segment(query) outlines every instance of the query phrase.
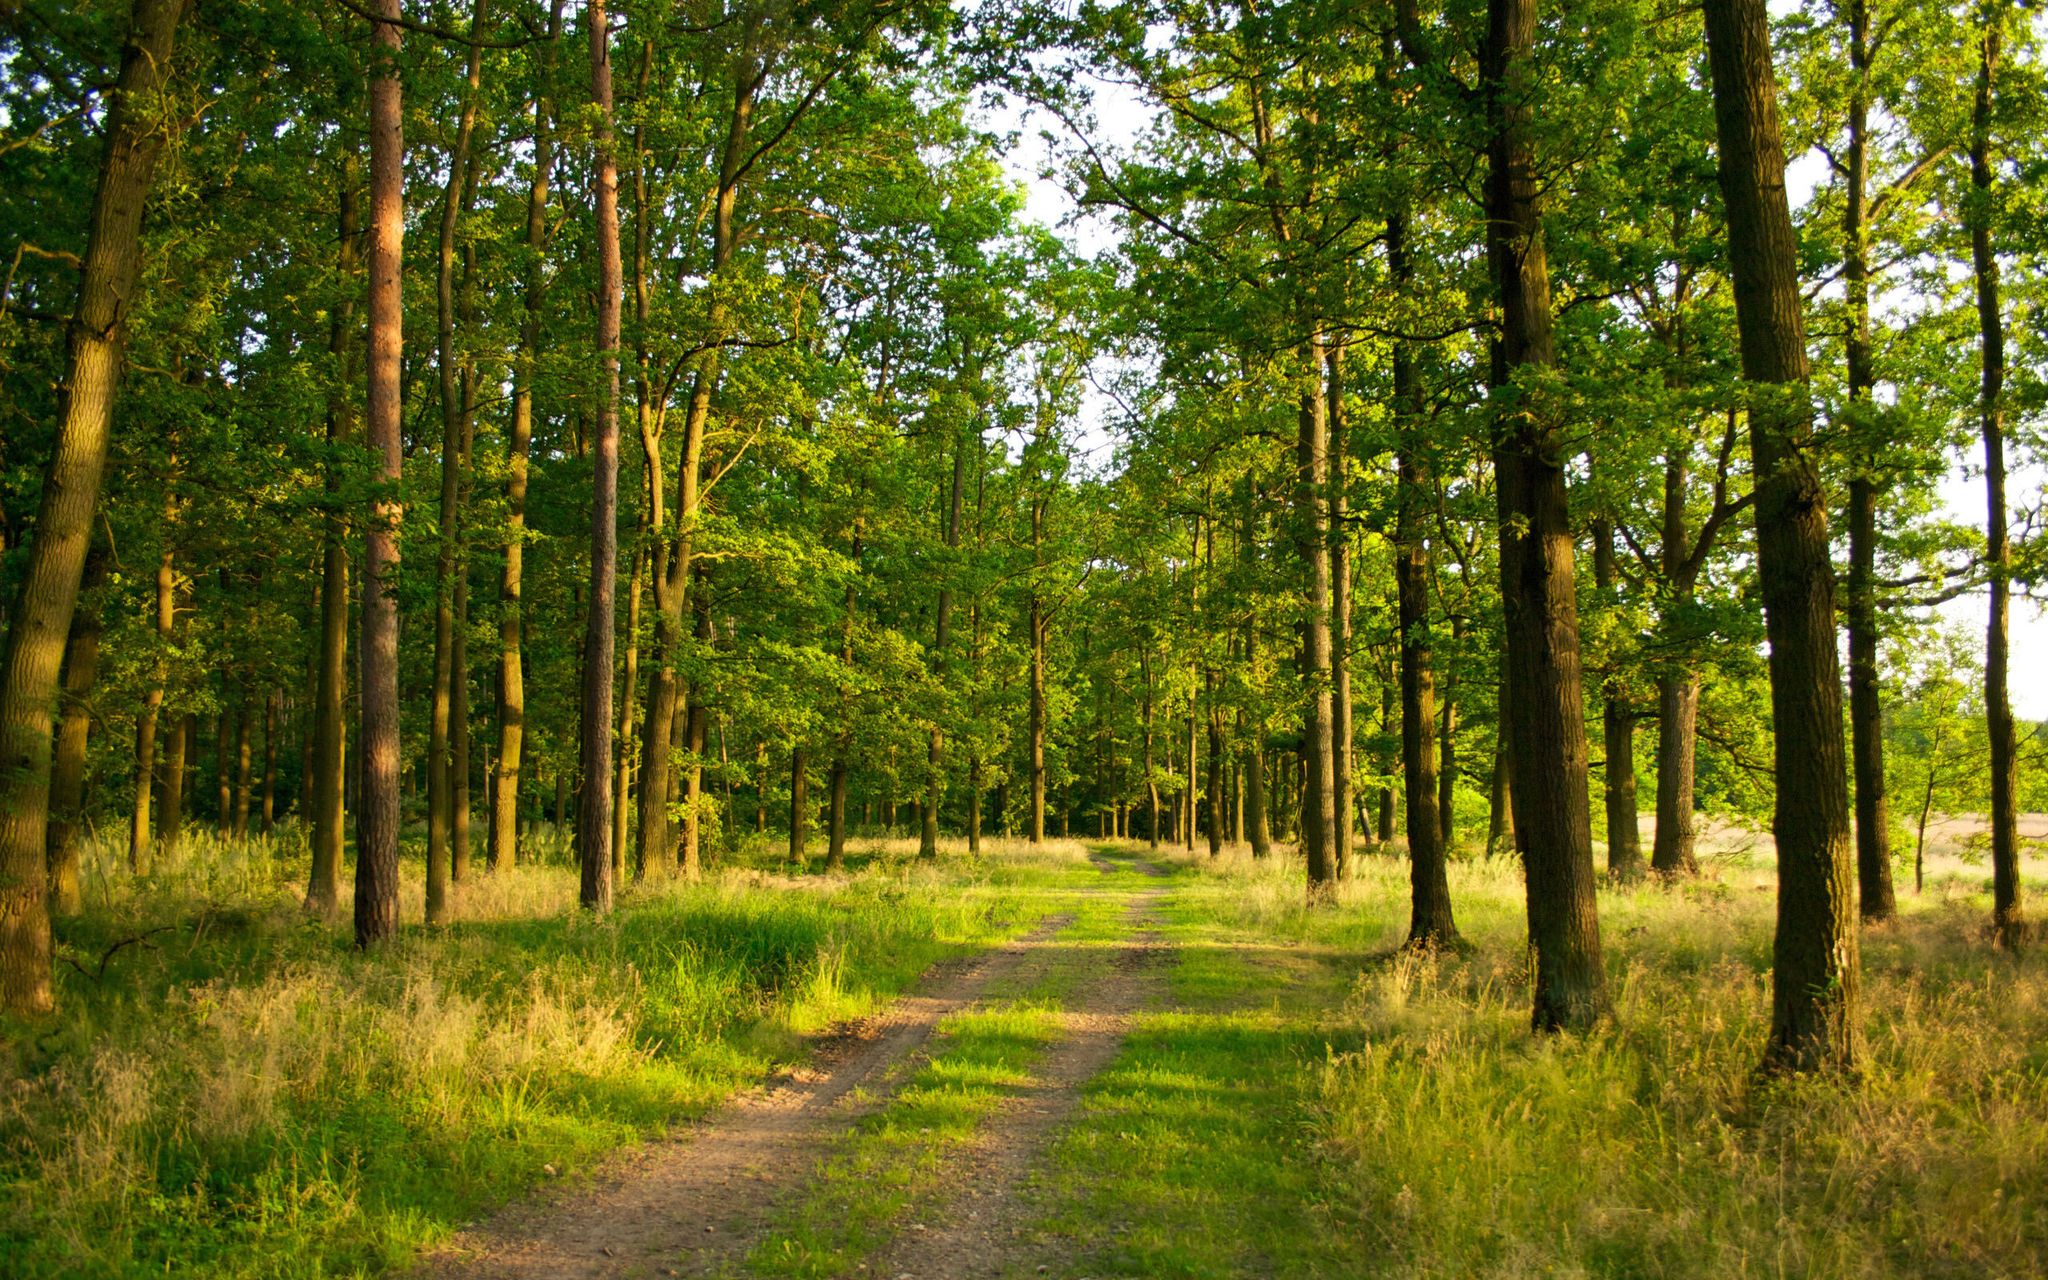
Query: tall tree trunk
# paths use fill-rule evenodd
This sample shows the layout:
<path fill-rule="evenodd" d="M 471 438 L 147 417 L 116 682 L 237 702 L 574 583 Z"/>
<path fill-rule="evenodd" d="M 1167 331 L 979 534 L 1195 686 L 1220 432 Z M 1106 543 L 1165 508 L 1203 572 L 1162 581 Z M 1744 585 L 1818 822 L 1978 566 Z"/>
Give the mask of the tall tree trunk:
<path fill-rule="evenodd" d="M 1334 812 L 1336 752 L 1334 699 L 1332 690 L 1331 587 L 1329 523 L 1325 499 L 1328 485 L 1328 413 L 1322 377 L 1322 339 L 1312 335 L 1304 359 L 1310 386 L 1301 395 L 1296 461 L 1295 510 L 1297 553 L 1305 573 L 1306 615 L 1301 625 L 1301 674 L 1306 690 L 1301 757 L 1307 775 L 1301 798 L 1301 843 L 1306 862 L 1307 890 L 1311 902 L 1330 898 L 1338 871 L 1332 856 L 1336 824 L 1350 820 Z"/>
<path fill-rule="evenodd" d="M 2009 693 L 2009 625 L 2012 561 L 2007 520 L 2004 385 L 2007 373 L 1999 271 L 1990 228 L 1994 183 L 1991 125 L 2002 40 L 2003 4 L 1990 0 L 1985 6 L 1970 148 L 1973 196 L 1971 227 L 1972 256 L 1980 331 L 1981 369 L 1979 406 L 1987 491 L 1986 556 L 1990 588 L 1984 684 L 1991 771 L 1991 830 L 1993 881 L 1993 926 L 2000 945 L 2017 950 L 2025 935 L 2018 846 L 2016 728 Z"/>
<path fill-rule="evenodd" d="M 1458 729 L 1456 667 L 1443 671 L 1439 691 L 1441 726 L 1439 739 L 1440 768 L 1438 798 L 1438 821 L 1442 842 L 1447 851 L 1455 847 L 1456 839 L 1455 805 L 1457 766 L 1456 733 Z M 1463 653 L 1463 622 L 1459 616 L 1451 617 L 1453 652 Z"/>
<path fill-rule="evenodd" d="M 1497 492 L 1501 521 L 1501 578 L 1508 639 L 1508 685 L 1513 697 L 1514 805 L 1526 862 L 1529 933 L 1535 957 L 1532 1023 L 1539 1030 L 1583 1028 L 1606 1015 L 1608 1007 L 1596 911 L 1573 556 L 1562 450 L 1548 407 L 1514 395 L 1497 424 Z M 1490 132 L 1486 191 L 1488 255 L 1497 289 L 1501 326 L 1496 373 L 1511 380 L 1519 369 L 1546 370 L 1555 364 L 1547 257 L 1538 203 L 1531 107 L 1536 0 L 1489 0 L 1489 32 L 1481 62 Z"/>
<path fill-rule="evenodd" d="M 828 849 L 825 866 L 827 872 L 838 872 L 844 868 L 848 768 L 843 748 L 835 754 L 830 767 L 828 805 Z"/>
<path fill-rule="evenodd" d="M 1393 406 L 1398 444 L 1396 530 L 1394 544 L 1399 650 L 1402 770 L 1411 879 L 1411 921 L 1407 945 L 1420 948 L 1450 946 L 1458 940 L 1448 882 L 1446 849 L 1439 818 L 1437 744 L 1435 738 L 1435 676 L 1429 614 L 1429 556 L 1425 520 L 1433 494 L 1432 467 L 1418 413 L 1418 395 L 1410 345 L 1397 339 L 1392 352 Z M 1412 287 L 1413 270 L 1408 254 L 1406 213 L 1397 213 L 1387 219 L 1386 244 L 1396 290 Z"/>
<path fill-rule="evenodd" d="M 1757 511 L 1758 565 L 1768 633 L 1777 786 L 1773 827 L 1779 855 L 1779 902 L 1775 947 L 1773 1020 L 1766 1065 L 1797 1071 L 1853 1067 L 1858 1056 L 1857 1004 L 1860 975 L 1852 873 L 1834 592 L 1825 493 L 1815 461 L 1797 250 L 1784 184 L 1784 165 L 1766 0 L 1707 0 L 1704 6 L 1743 375 L 1754 387 L 1749 413 Z"/>
<path fill-rule="evenodd" d="M 323 482 L 328 509 L 324 519 L 319 634 L 316 652 L 311 751 L 308 766 L 308 819 L 311 859 L 305 908 L 323 918 L 333 917 L 338 907 L 338 882 L 345 838 L 344 794 L 346 787 L 347 656 L 349 613 L 350 565 L 345 539 L 349 528 L 341 509 L 342 466 L 330 461 Z M 356 190 L 360 166 L 353 148 L 344 156 L 339 181 L 337 295 L 330 324 L 329 351 L 333 359 L 326 408 L 326 440 L 331 453 L 353 434 L 353 410 L 347 387 L 355 379 L 355 289 L 360 223 Z"/>
<path fill-rule="evenodd" d="M 808 776 L 808 754 L 805 746 L 799 745 L 792 749 L 788 852 L 790 861 L 800 869 L 806 864 L 809 821 Z"/>
<path fill-rule="evenodd" d="M 929 730 L 928 765 L 925 802 L 921 814 L 919 857 L 935 858 L 939 813 L 944 791 L 943 756 L 944 735 L 941 727 L 934 723 Z M 946 524 L 944 530 L 945 544 L 950 552 L 958 549 L 961 533 L 968 433 L 963 430 L 956 439 Z M 950 563 L 936 595 L 935 642 L 931 658 L 934 674 L 943 682 L 946 670 L 952 600 L 952 569 Z"/>
<path fill-rule="evenodd" d="M 249 692 L 245 687 L 240 695 L 235 728 L 235 780 L 233 802 L 232 833 L 237 840 L 246 840 L 249 833 L 253 760 L 252 711 Z"/>
<path fill-rule="evenodd" d="M 280 713 L 281 691 L 273 686 L 266 691 L 264 701 L 264 738 L 262 788 L 260 806 L 261 833 L 267 837 L 272 833 L 276 815 L 277 741 Z"/>
<path fill-rule="evenodd" d="M 613 895 L 611 855 L 614 645 L 617 540 L 618 414 L 621 313 L 623 289 L 618 210 L 618 175 L 612 135 L 612 83 L 608 19 L 605 0 L 592 0 L 585 13 L 589 28 L 592 102 L 596 112 L 595 143 L 597 172 L 596 229 L 599 263 L 596 342 L 602 368 L 593 449 L 589 594 L 583 660 L 580 757 L 582 784 L 579 797 L 577 834 L 581 869 L 580 904 L 599 913 L 610 910 Z"/>
<path fill-rule="evenodd" d="M 366 524 L 361 637 L 361 780 L 357 809 L 357 849 L 354 927 L 357 946 L 366 948 L 392 935 L 398 927 L 398 877 L 400 740 L 398 694 L 398 589 L 401 456 L 403 207 L 403 160 L 399 0 L 376 0 L 370 90 L 370 188 L 366 435 L 381 486 Z"/>
<path fill-rule="evenodd" d="M 646 531 L 644 513 L 630 572 L 627 607 L 627 633 L 615 727 L 617 745 L 614 767 L 611 846 L 614 882 L 622 882 L 625 872 L 624 860 L 628 836 L 634 741 L 634 715 L 638 705 L 639 634 L 646 555 L 644 549 Z M 639 860 L 640 850 L 635 848 L 634 880 L 643 879 L 646 867 Z M 664 875 L 672 872 L 672 865 L 664 861 L 658 868 Z"/>
<path fill-rule="evenodd" d="M 1351 871 L 1353 830 L 1349 815 L 1355 763 L 1355 737 L 1351 688 L 1352 603 L 1348 487 L 1349 430 L 1342 375 L 1343 347 L 1333 344 L 1326 348 L 1327 389 L 1331 605 L 1331 669 L 1332 733 L 1335 751 L 1332 761 L 1333 809 L 1337 821 L 1330 833 L 1330 862 L 1337 878 L 1347 878 Z"/>
<path fill-rule="evenodd" d="M 1147 634 L 1144 647 L 1140 651 L 1141 678 L 1144 686 L 1142 748 L 1149 810 L 1148 843 L 1153 850 L 1159 847 L 1162 815 L 1154 746 L 1155 704 L 1150 652 L 1151 638 Z"/>
<path fill-rule="evenodd" d="M 666 538 L 660 443 L 662 413 L 642 414 L 642 444 L 649 468 L 649 526 L 653 533 L 651 580 L 656 609 L 653 645 L 656 658 L 642 738 L 643 743 L 671 742 L 677 714 L 688 706 L 676 669 L 683 645 L 683 621 L 690 604 L 695 526 L 699 514 L 706 434 L 722 365 L 715 347 L 700 358 L 685 413 L 684 434 L 677 471 L 677 512 L 672 542 Z M 727 270 L 737 243 L 736 211 L 739 188 L 752 160 L 751 126 L 756 94 L 766 79 L 749 32 L 733 67 L 735 90 L 721 154 L 719 176 L 713 199 L 711 279 L 716 282 Z M 639 841 L 666 842 L 671 829 L 665 811 L 671 781 L 667 754 L 651 751 L 642 762 Z M 728 317 L 716 289 L 707 315 L 710 332 L 721 335 Z M 637 856 L 669 858 L 670 850 L 664 842 Z M 636 289 L 636 309 L 643 295 Z"/>
<path fill-rule="evenodd" d="M 155 159 L 168 129 L 154 114 L 161 108 L 175 30 L 185 8 L 184 0 L 135 0 L 105 133 L 106 139 L 75 310 L 67 330 L 67 376 L 28 559 L 9 621 L 4 666 L 0 666 L 0 1007 L 19 1013 L 42 1013 L 52 1008 L 46 852 L 53 716 L 62 659 L 81 584 L 105 462 L 140 253 L 140 224 Z"/>
<path fill-rule="evenodd" d="M 1619 883 L 1634 883 L 1646 874 L 1640 844 L 1638 786 L 1634 749 L 1634 716 L 1625 683 L 1617 672 L 1607 678 L 1602 689 L 1605 768 L 1604 800 L 1608 832 L 1608 875 Z M 1604 598 L 1612 596 L 1618 579 L 1612 522 L 1603 516 L 1593 522 L 1596 585 Z"/>
<path fill-rule="evenodd" d="M 435 580 L 434 650 L 427 763 L 428 825 L 425 913 L 428 924 L 445 922 L 449 911 L 447 896 L 453 816 L 450 746 L 455 632 L 455 582 L 460 571 L 458 544 L 460 515 L 463 407 L 460 385 L 455 284 L 458 227 L 470 170 L 469 155 L 476 119 L 482 48 L 473 42 L 469 47 L 463 99 L 457 131 L 450 153 L 439 227 L 436 284 L 437 354 L 441 418 L 440 479 Z M 470 27 L 472 34 L 481 32 L 488 0 L 475 0 Z"/>
<path fill-rule="evenodd" d="M 523 286 L 523 308 L 518 353 L 512 367 L 513 407 L 507 446 L 506 515 L 499 597 L 499 653 L 496 684 L 497 742 L 487 860 L 492 869 L 519 861 L 519 803 L 525 744 L 525 705 L 522 658 L 524 529 L 536 370 L 542 341 L 541 316 L 545 296 L 548 192 L 553 161 L 552 106 L 547 92 L 562 21 L 562 0 L 553 0 L 546 37 L 540 47 L 539 89 L 534 106 L 533 176 L 529 189 L 525 238 L 528 255 Z"/>
<path fill-rule="evenodd" d="M 703 755 L 706 747 L 710 708 L 709 696 L 704 689 L 693 689 L 684 716 L 683 748 L 688 754 L 688 762 L 682 773 L 682 798 L 684 811 L 679 866 L 686 878 L 694 879 L 702 872 L 701 835 L 703 819 Z M 716 637 L 710 609 L 708 572 L 701 565 L 695 572 L 692 607 L 695 616 L 694 636 L 701 649 L 708 651 L 713 647 Z M 722 820 L 730 823 L 730 776 L 727 772 L 727 811 Z"/>
<path fill-rule="evenodd" d="M 165 866 L 174 864 L 180 852 L 183 825 L 186 774 L 196 755 L 197 721 L 193 714 L 187 713 L 174 721 L 158 777 L 159 793 L 157 805 L 157 856 Z"/>
<path fill-rule="evenodd" d="M 1849 496 L 1849 570 L 1846 607 L 1849 662 L 1849 699 L 1860 912 L 1864 921 L 1881 921 L 1896 915 L 1883 743 L 1883 717 L 1878 661 L 1879 633 L 1875 594 L 1876 513 L 1880 494 L 1871 450 L 1853 449 Z M 1848 106 L 1844 220 L 1845 356 L 1852 433 L 1876 446 L 1869 420 L 1875 381 L 1870 336 L 1870 270 L 1867 225 L 1868 121 L 1870 73 L 1869 21 L 1866 0 L 1846 0 L 1852 78 Z"/>
<path fill-rule="evenodd" d="M 87 747 L 93 718 L 90 700 L 96 683 L 102 627 L 101 602 L 94 597 L 106 578 L 107 551 L 96 544 L 88 556 L 82 583 L 83 602 L 73 611 L 63 668 L 62 717 L 58 727 L 50 790 L 50 813 L 46 841 L 50 912 L 58 916 L 76 915 L 81 909 L 79 829 L 84 820 L 83 805 Z"/>
<path fill-rule="evenodd" d="M 1678 667 L 1664 671 L 1657 679 L 1659 698 L 1657 813 L 1651 868 L 1663 877 L 1698 875 L 1694 802 L 1696 729 L 1701 677 L 1689 659 L 1682 659 Z M 1686 524 L 1687 465 L 1682 452 L 1667 457 L 1664 481 L 1662 564 L 1674 601 L 1673 614 L 1681 613 L 1692 602 L 1694 557 Z"/>

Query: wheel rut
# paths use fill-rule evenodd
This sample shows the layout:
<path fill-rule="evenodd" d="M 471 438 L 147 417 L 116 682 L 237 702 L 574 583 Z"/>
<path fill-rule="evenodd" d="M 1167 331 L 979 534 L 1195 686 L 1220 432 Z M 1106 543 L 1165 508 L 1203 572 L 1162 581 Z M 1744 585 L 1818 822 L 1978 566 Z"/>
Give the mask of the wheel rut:
<path fill-rule="evenodd" d="M 807 1062 L 765 1084 L 740 1094 L 685 1130 L 618 1156 L 594 1174 L 507 1207 L 460 1233 L 407 1274 L 422 1280 L 553 1280 L 705 1274 L 743 1255 L 763 1228 L 775 1202 L 809 1178 L 819 1144 L 863 1114 L 883 1104 L 904 1075 L 893 1070 L 917 1054 L 942 1019 L 973 1004 L 988 987 L 1017 973 L 1074 919 L 1062 914 L 1003 947 L 942 967 L 876 1016 L 838 1029 Z"/>
<path fill-rule="evenodd" d="M 868 1263 L 862 1274 L 886 1280 L 970 1280 L 1033 1273 L 1042 1247 L 1027 1231 L 1037 1213 L 1033 1192 L 1052 1146 L 1079 1108 L 1084 1086 L 1115 1060 L 1138 1012 L 1161 1002 L 1165 991 L 1163 965 L 1171 950 L 1156 931 L 1151 913 L 1166 891 L 1150 890 L 1136 897 L 1124 919 L 1134 930 L 1115 956 L 1109 980 L 1091 986 L 1066 1015 L 1066 1033 L 1033 1073 L 1032 1084 L 986 1125 L 979 1141 L 949 1170 L 947 1199 L 929 1209 Z M 1139 870 L 1161 875 L 1155 868 L 1139 863 Z"/>

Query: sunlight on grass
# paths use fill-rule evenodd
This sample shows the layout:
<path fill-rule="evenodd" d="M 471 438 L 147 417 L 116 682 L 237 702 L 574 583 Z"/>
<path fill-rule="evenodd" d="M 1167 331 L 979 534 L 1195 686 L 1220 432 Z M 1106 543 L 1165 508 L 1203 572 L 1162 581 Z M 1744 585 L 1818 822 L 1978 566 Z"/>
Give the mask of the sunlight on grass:
<path fill-rule="evenodd" d="M 177 865 L 130 877 L 117 841 L 88 849 L 85 916 L 59 924 L 62 1020 L 10 1030 L 0 1057 L 0 1174 L 13 1189 L 0 1222 L 0 1273 L 12 1277 L 72 1275 L 323 1276 L 377 1269 L 438 1238 L 483 1207 L 705 1110 L 734 1087 L 803 1052 L 802 1036 L 874 1010 L 936 960 L 999 941 L 1061 906 L 1062 878 L 1095 874 L 1078 844 L 1033 859 L 1008 848 L 971 861 L 949 849 L 933 864 L 870 848 L 860 871 L 785 891 L 781 872 L 732 865 L 693 885 L 669 881 L 628 888 L 619 911 L 600 922 L 575 911 L 575 872 L 541 829 L 538 864 L 476 873 L 456 893 L 459 923 L 433 930 L 414 927 L 372 956 L 351 949 L 345 923 L 310 920 L 299 909 L 304 844 L 288 830 L 273 840 L 226 841 L 192 830 Z M 418 869 L 409 867 L 407 914 L 418 918 Z"/>

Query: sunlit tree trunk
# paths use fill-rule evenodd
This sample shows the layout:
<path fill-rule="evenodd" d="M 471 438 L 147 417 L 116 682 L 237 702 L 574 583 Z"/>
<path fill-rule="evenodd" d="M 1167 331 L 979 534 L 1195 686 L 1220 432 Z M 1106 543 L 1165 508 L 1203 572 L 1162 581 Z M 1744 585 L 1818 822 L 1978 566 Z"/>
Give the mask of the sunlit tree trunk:
<path fill-rule="evenodd" d="M 366 435 L 380 485 L 366 524 L 361 627 L 361 782 L 356 812 L 357 844 L 354 928 L 357 945 L 366 948 L 392 935 L 398 927 L 398 878 L 400 737 L 398 695 L 398 589 L 401 456 L 403 208 L 404 153 L 400 75 L 400 0 L 374 0 L 370 93 L 370 188 Z"/>
<path fill-rule="evenodd" d="M 1749 416 L 1757 511 L 1757 560 L 1768 633 L 1777 786 L 1773 827 L 1780 862 L 1773 1015 L 1766 1065 L 1787 1070 L 1850 1069 L 1859 1057 L 1857 1009 L 1860 980 L 1834 596 L 1825 491 L 1816 465 L 1797 250 L 1787 199 L 1766 0 L 1706 0 L 1704 7 L 1743 374 L 1751 389 Z"/>
<path fill-rule="evenodd" d="M 519 800 L 525 752 L 525 705 L 522 651 L 523 603 L 523 550 L 536 365 L 540 356 L 542 307 L 545 300 L 548 190 L 553 160 L 552 107 L 547 90 L 561 25 L 562 0 L 553 0 L 546 37 L 539 52 L 539 88 L 534 107 L 533 176 L 529 187 L 525 235 L 528 257 L 523 284 L 523 307 L 518 352 L 512 368 L 513 402 L 507 445 L 505 534 L 499 593 L 499 648 L 496 685 L 497 746 L 491 797 L 491 823 L 487 860 L 492 869 L 519 861 Z"/>
<path fill-rule="evenodd" d="M 75 308 L 66 336 L 67 375 L 32 539 L 9 621 L 0 685 L 0 1007 L 19 1013 L 42 1013 L 52 1007 L 46 851 L 53 720 L 60 672 L 93 529 L 139 263 L 141 218 L 154 164 L 167 130 L 157 117 L 183 0 L 135 0 L 105 128 L 105 143 Z"/>
<path fill-rule="evenodd" d="M 50 790 L 50 813 L 46 841 L 50 912 L 58 916 L 76 915 L 81 909 L 79 830 L 84 820 L 83 805 L 89 737 L 93 718 L 91 702 L 98 672 L 102 616 L 100 602 L 94 597 L 106 578 L 107 552 L 97 544 L 89 553 L 82 584 L 83 600 L 73 613 L 63 666 L 62 716 L 58 726 Z"/>
<path fill-rule="evenodd" d="M 592 450 L 593 480 L 588 601 L 582 673 L 580 764 L 577 834 L 581 871 L 581 906 L 600 913 L 610 909 L 613 895 L 611 846 L 612 797 L 614 621 L 616 595 L 619 357 L 623 289 L 618 210 L 618 176 L 612 136 L 612 82 L 608 17 L 604 0 L 591 0 L 585 16 L 589 26 L 592 102 L 595 109 L 596 227 L 599 273 L 595 339 L 602 369 Z"/>

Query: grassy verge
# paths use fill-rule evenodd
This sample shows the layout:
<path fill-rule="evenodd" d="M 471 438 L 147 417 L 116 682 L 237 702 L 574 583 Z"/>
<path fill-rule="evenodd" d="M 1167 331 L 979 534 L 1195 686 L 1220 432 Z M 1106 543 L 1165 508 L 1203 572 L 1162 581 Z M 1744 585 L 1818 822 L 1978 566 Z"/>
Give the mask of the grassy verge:
<path fill-rule="evenodd" d="M 1368 857 L 1335 911 L 1301 909 L 1298 865 L 1187 862 L 1171 909 L 1182 954 L 1173 976 L 1176 1012 L 1148 1020 L 1089 1093 L 1081 1118 L 1057 1150 L 1058 1169 L 1041 1228 L 1054 1276 L 2034 1276 L 2048 1261 L 2048 978 L 2037 961 L 1992 953 L 1980 934 L 1984 907 L 1975 881 L 1951 880 L 1864 939 L 1867 1073 L 1861 1085 L 1759 1081 L 1752 1072 L 1766 1032 L 1773 898 L 1767 865 L 1731 856 L 1700 884 L 1602 891 L 1601 911 L 1617 1024 L 1589 1037 L 1536 1040 L 1529 1035 L 1521 877 L 1513 863 L 1459 863 L 1452 880 L 1468 951 L 1430 957 L 1405 956 L 1406 866 Z"/>
<path fill-rule="evenodd" d="M 84 916 L 60 924 L 61 1013 L 53 1021 L 0 1027 L 0 1273 L 11 1277 L 183 1275 L 316 1277 L 369 1274 L 405 1259 L 481 1209 L 693 1115 L 802 1050 L 803 1035 L 875 1008 L 936 960 L 1001 941 L 1064 905 L 1081 850 L 917 866 L 895 845 L 870 850 L 859 873 L 823 883 L 735 868 L 700 883 L 634 890 L 607 920 L 576 913 L 574 872 L 558 863 L 477 876 L 461 890 L 458 925 L 414 930 L 372 956 L 353 952 L 343 926 L 307 920 L 296 906 L 303 856 L 287 842 L 226 845 L 191 836 L 176 870 L 137 880 L 117 871 L 114 850 L 95 850 Z"/>

